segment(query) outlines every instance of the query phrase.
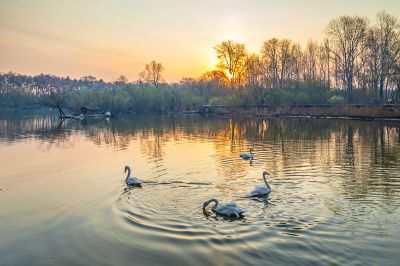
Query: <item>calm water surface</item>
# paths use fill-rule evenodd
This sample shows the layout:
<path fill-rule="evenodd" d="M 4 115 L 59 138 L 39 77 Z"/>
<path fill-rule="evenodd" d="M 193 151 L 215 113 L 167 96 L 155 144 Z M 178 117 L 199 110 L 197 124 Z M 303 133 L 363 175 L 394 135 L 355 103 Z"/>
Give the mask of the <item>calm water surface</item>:
<path fill-rule="evenodd" d="M 2 111 L 0 117 L 0 265 L 86 265 L 90 264 L 107 265 L 289 265 L 397 265 L 400 258 L 400 156 L 399 123 L 293 119 L 271 119 L 187 116 L 140 115 L 92 121 L 66 121 L 60 125 L 56 114 L 42 111 Z M 228 220 L 209 212 L 203 214 L 202 203 L 211 198 L 216 198 L 223 202 L 234 201 L 248 211 L 240 220 Z M 256 186 L 263 184 L 261 175 L 264 170 L 271 172 L 270 183 L 273 190 L 267 199 L 250 199 L 245 196 Z M 134 175 L 146 181 L 142 188 L 127 189 L 124 183 L 125 176 L 123 172 L 125 165 L 130 165 Z M 255 149 L 255 158 L 252 162 L 241 160 L 238 155 L 252 145 Z"/>

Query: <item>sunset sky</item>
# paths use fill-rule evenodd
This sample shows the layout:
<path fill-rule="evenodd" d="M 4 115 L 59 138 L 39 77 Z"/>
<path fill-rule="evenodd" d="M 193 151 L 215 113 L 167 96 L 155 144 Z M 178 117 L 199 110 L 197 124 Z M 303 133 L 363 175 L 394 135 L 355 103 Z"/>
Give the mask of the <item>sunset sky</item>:
<path fill-rule="evenodd" d="M 310 38 L 317 39 L 322 38 L 326 26 L 330 20 L 341 15 L 356 15 L 365 16 L 373 20 L 377 12 L 384 10 L 400 18 L 400 0 L 337 0 L 333 1 L 311 0 L 285 0 L 281 1 L 259 0 L 246 1 L 238 0 L 212 0 L 192 1 L 188 0 L 150 1 L 123 0 L 119 1 L 93 0 L 80 1 L 76 0 L 63 1 L 49 0 L 24 1 L 20 0 L 0 0 L 0 72 L 14 71 L 23 74 L 32 74 L 46 73 L 77 78 L 90 74 L 109 81 L 115 80 L 119 75 L 126 75 L 130 81 L 137 80 L 139 72 L 143 70 L 145 64 L 153 60 L 161 62 L 166 68 L 164 76 L 167 82 L 179 81 L 183 77 L 198 77 L 205 71 L 212 69 L 216 62 L 213 46 L 224 40 L 231 39 L 237 42 L 245 43 L 250 52 L 259 52 L 262 42 L 272 37 L 293 39 L 304 45 Z"/>

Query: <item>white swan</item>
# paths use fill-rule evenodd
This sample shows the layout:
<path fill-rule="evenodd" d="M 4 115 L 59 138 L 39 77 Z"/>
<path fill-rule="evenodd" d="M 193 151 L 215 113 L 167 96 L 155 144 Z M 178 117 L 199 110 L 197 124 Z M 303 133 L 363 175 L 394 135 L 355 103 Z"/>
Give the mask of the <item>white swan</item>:
<path fill-rule="evenodd" d="M 135 177 L 130 177 L 131 171 L 130 167 L 129 166 L 125 166 L 125 170 L 124 172 L 126 173 L 128 171 L 127 177 L 126 177 L 125 181 L 127 185 L 132 186 L 141 186 L 142 181 L 139 179 Z"/>
<path fill-rule="evenodd" d="M 254 158 L 252 152 L 254 148 L 252 147 L 250 147 L 250 151 L 249 149 L 250 154 L 246 153 L 242 153 L 241 152 L 240 157 L 245 160 L 252 159 Z"/>
<path fill-rule="evenodd" d="M 219 204 L 218 200 L 214 199 L 213 199 L 206 201 L 203 205 L 203 209 L 205 212 L 205 208 L 212 202 L 216 203 L 215 204 L 211 209 L 215 212 L 219 214 L 230 216 L 234 216 L 239 217 L 242 213 L 246 212 L 246 210 L 241 208 L 238 206 L 237 206 L 235 202 L 231 202 L 218 206 Z"/>
<path fill-rule="evenodd" d="M 266 186 L 257 186 L 254 190 L 250 192 L 250 196 L 253 197 L 257 197 L 264 196 L 268 195 L 271 191 L 271 188 L 266 179 L 266 176 L 270 174 L 266 171 L 264 171 L 263 174 L 263 178 Z"/>

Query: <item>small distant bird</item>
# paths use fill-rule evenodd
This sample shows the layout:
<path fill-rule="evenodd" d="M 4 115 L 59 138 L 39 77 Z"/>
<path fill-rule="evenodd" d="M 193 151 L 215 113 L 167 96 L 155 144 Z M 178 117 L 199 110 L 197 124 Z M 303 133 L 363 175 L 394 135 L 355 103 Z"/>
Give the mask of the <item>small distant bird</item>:
<path fill-rule="evenodd" d="M 211 199 L 203 203 L 203 209 L 205 212 L 205 208 L 212 202 L 216 203 L 215 204 L 211 209 L 216 213 L 229 216 L 235 216 L 239 218 L 246 210 L 241 208 L 238 206 L 237 206 L 235 202 L 231 202 L 218 206 L 219 204 L 218 200 L 214 199 Z"/>
<path fill-rule="evenodd" d="M 266 179 L 266 176 L 270 174 L 266 171 L 264 171 L 263 174 L 263 178 L 266 186 L 257 186 L 254 190 L 250 192 L 250 196 L 253 197 L 259 197 L 268 195 L 271 191 L 271 188 Z"/>
<path fill-rule="evenodd" d="M 252 159 L 254 158 L 252 152 L 254 149 L 253 147 L 250 147 L 249 151 L 250 153 L 251 154 L 245 153 L 240 154 L 240 157 L 245 160 Z"/>
<path fill-rule="evenodd" d="M 127 185 L 132 186 L 141 186 L 142 181 L 139 179 L 135 177 L 130 177 L 131 171 L 130 167 L 129 166 L 125 166 L 125 170 L 124 172 L 126 173 L 128 171 L 127 177 L 126 177 L 125 181 Z"/>

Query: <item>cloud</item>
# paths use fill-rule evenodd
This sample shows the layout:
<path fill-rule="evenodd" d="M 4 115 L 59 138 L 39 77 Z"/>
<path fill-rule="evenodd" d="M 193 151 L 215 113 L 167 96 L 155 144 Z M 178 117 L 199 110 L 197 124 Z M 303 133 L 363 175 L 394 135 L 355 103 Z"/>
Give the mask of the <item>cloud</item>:
<path fill-rule="evenodd" d="M 91 45 L 85 42 L 77 40 L 56 34 L 26 27 L 17 26 L 4 23 L 0 23 L 0 29 L 15 33 L 22 36 L 39 40 L 52 45 L 59 48 L 72 50 L 81 53 L 98 57 L 106 58 L 110 60 L 121 61 L 127 62 L 127 58 L 131 58 L 132 54 L 130 51 L 125 51 L 119 48 L 112 47 L 107 49 L 107 48 Z"/>

